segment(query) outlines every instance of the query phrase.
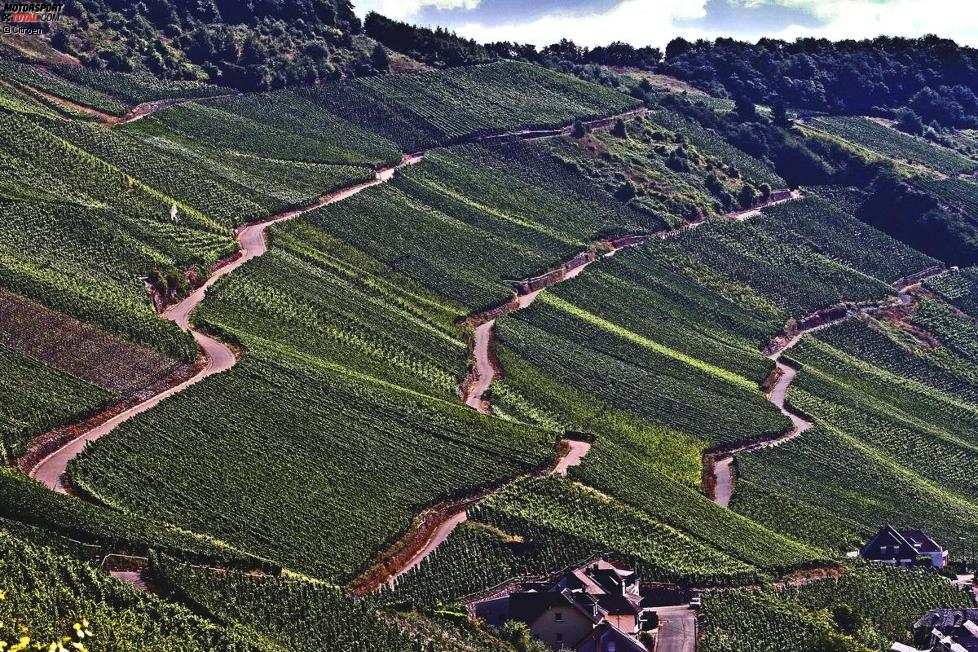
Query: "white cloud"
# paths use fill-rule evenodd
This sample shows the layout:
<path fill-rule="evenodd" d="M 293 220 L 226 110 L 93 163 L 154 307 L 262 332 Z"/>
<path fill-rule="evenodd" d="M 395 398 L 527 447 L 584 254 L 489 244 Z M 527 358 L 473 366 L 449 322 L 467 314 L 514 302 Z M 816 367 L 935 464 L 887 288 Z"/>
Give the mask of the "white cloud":
<path fill-rule="evenodd" d="M 488 26 L 474 22 L 454 25 L 459 34 L 482 41 L 510 40 L 545 45 L 566 37 L 589 47 L 622 39 L 637 46 L 648 45 L 663 46 L 676 35 L 688 38 L 713 38 L 726 35 L 723 31 L 689 27 L 677 27 L 675 20 L 702 18 L 705 14 L 706 0 L 625 0 L 604 13 L 562 15 L 558 12 L 530 21 Z M 846 38 L 871 38 L 881 34 L 911 36 L 933 33 L 957 40 L 961 43 L 978 46 L 978 15 L 973 0 L 774 0 L 777 4 L 805 10 L 821 19 L 825 24 L 819 27 L 788 26 L 776 32 L 758 30 L 751 38 L 764 36 L 791 40 L 800 36 L 826 37 L 834 40 Z M 394 18 L 409 19 L 427 5 L 443 8 L 475 8 L 481 0 L 357 0 L 357 9 L 362 12 L 372 9 Z M 772 0 L 740 0 L 745 7 L 770 4 Z"/>
<path fill-rule="evenodd" d="M 479 4 L 481 0 L 355 0 L 355 9 L 361 16 L 370 11 L 376 11 L 381 14 L 394 19 L 401 20 L 409 19 L 419 13 L 423 7 L 430 6 L 439 9 L 475 9 Z"/>
<path fill-rule="evenodd" d="M 566 38 L 591 46 L 608 43 L 615 40 L 627 41 L 638 46 L 651 44 L 662 45 L 675 35 L 673 20 L 687 18 L 698 18 L 705 15 L 704 7 L 706 0 L 626 0 L 605 13 L 564 15 L 557 13 L 528 22 L 488 27 L 474 23 L 457 26 L 456 31 L 460 34 L 482 41 L 507 40 L 545 45 Z"/>
<path fill-rule="evenodd" d="M 978 44 L 978 17 L 973 0 L 887 0 L 883 2 L 876 0 L 781 0 L 781 4 L 805 8 L 828 23 L 825 27 L 815 30 L 816 35 L 833 39 L 852 38 L 869 38 L 884 34 L 894 36 L 918 36 L 929 33 L 955 39 L 962 43 L 974 45 Z"/>

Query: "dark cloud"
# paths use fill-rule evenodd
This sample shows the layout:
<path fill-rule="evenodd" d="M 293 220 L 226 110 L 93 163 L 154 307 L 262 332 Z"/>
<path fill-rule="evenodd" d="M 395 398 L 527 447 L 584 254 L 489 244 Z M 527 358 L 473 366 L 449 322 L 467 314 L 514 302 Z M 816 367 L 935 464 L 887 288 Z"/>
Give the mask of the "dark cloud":
<path fill-rule="evenodd" d="M 421 12 L 410 20 L 419 24 L 455 27 L 469 23 L 477 23 L 486 27 L 524 23 L 552 14 L 569 15 L 585 15 L 595 13 L 604 13 L 619 4 L 624 0 L 482 0 L 477 7 L 470 9 L 441 9 L 431 6 L 424 7 Z"/>
<path fill-rule="evenodd" d="M 785 6 L 771 2 L 749 6 L 738 0 L 708 0 L 705 6 L 706 14 L 703 18 L 675 20 L 676 27 L 688 27 L 734 35 L 741 35 L 745 34 L 756 35 L 768 32 L 778 32 L 792 25 L 812 28 L 824 26 L 825 22 L 805 9 Z"/>

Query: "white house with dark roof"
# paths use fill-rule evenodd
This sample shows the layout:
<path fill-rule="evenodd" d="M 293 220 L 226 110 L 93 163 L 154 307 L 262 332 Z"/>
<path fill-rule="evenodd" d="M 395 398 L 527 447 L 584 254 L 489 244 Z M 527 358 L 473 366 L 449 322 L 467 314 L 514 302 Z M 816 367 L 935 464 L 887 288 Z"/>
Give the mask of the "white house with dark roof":
<path fill-rule="evenodd" d="M 891 648 L 891 652 L 978 652 L 978 609 L 967 608 L 965 609 L 936 609 L 929 612 L 914 624 L 915 630 L 927 632 L 928 646 L 923 650 L 896 642 Z"/>
<path fill-rule="evenodd" d="M 526 623 L 534 637 L 555 649 L 566 648 L 582 652 L 644 652 L 645 648 L 638 640 L 642 625 L 643 608 L 639 577 L 634 571 L 620 568 L 602 559 L 566 573 L 552 583 L 525 584 L 506 596 L 490 598 L 474 604 L 475 614 L 489 624 L 499 626 L 510 620 Z"/>
<path fill-rule="evenodd" d="M 941 569 L 946 566 L 948 558 L 948 551 L 944 549 L 931 538 L 919 530 L 903 530 L 899 531 L 890 525 L 886 525 L 859 551 L 859 557 L 868 560 L 899 565 L 909 565 L 917 563 L 920 558 L 927 557 L 934 568 Z"/>

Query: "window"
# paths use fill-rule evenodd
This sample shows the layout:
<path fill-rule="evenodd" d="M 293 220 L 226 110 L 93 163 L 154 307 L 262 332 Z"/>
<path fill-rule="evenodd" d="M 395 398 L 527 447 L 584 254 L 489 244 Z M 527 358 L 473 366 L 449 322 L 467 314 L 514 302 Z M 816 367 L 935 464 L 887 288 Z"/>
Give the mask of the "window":
<path fill-rule="evenodd" d="M 555 640 L 558 644 L 563 642 L 563 635 L 560 631 L 555 634 Z"/>
<path fill-rule="evenodd" d="M 606 652 L 616 652 L 616 642 L 614 641 L 609 641 L 606 648 Z"/>
<path fill-rule="evenodd" d="M 563 612 L 559 611 L 555 611 L 554 616 L 555 622 L 563 622 Z"/>

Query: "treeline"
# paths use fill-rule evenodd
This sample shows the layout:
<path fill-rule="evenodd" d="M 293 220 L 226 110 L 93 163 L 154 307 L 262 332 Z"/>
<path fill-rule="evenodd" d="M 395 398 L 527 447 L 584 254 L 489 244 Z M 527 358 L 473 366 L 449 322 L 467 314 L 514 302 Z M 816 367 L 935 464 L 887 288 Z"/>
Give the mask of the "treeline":
<path fill-rule="evenodd" d="M 660 71 L 687 80 L 711 94 L 769 104 L 778 99 L 793 107 L 842 114 L 872 114 L 898 116 L 909 131 L 922 132 L 925 125 L 964 127 L 978 127 L 978 98 L 972 90 L 978 88 L 978 51 L 935 36 L 921 38 L 879 37 L 873 40 L 833 42 L 825 39 L 805 38 L 790 42 L 763 38 L 754 45 L 727 38 L 690 42 L 679 37 L 668 44 Z M 912 114 L 894 112 L 907 106 Z"/>
<path fill-rule="evenodd" d="M 504 41 L 484 44 L 461 37 L 443 28 L 429 29 L 390 19 L 371 11 L 364 22 L 366 34 L 390 49 L 396 50 L 429 65 L 438 67 L 468 65 L 504 59 L 528 62 L 571 73 L 610 85 L 608 81 L 614 74 L 599 67 L 630 67 L 651 70 L 662 60 L 662 52 L 658 48 L 646 47 L 637 48 L 624 42 L 615 42 L 607 46 L 587 48 L 565 39 L 557 43 L 538 49 L 535 45 Z"/>
<path fill-rule="evenodd" d="M 264 90 L 336 78 L 346 74 L 369 74 L 375 71 L 373 53 L 357 44 L 357 35 L 362 33 L 362 25 L 348 0 L 141 0 L 69 0 L 50 40 L 54 48 L 76 56 L 87 66 L 124 72 L 146 70 L 163 79 L 197 79 L 246 91 Z"/>
<path fill-rule="evenodd" d="M 857 217 L 921 251 L 952 264 L 966 266 L 978 263 L 978 225 L 947 208 L 932 194 L 912 185 L 898 173 L 893 162 L 886 160 L 867 160 L 851 149 L 830 140 L 807 137 L 804 132 L 790 125 L 783 102 L 775 101 L 770 117 L 761 116 L 753 102 L 742 99 L 737 101 L 733 112 L 718 113 L 702 102 L 688 97 L 672 94 L 662 98 L 659 105 L 682 114 L 716 133 L 732 145 L 753 156 L 769 162 L 792 187 L 829 185 L 866 188 L 855 211 Z"/>

